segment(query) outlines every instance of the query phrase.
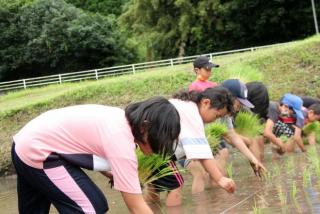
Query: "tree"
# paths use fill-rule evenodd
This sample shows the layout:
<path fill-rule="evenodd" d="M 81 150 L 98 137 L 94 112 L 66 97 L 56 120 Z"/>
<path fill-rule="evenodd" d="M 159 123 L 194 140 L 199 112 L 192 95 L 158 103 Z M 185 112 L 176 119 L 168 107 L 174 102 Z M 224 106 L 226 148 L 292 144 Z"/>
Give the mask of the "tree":
<path fill-rule="evenodd" d="M 122 8 L 125 4 L 129 2 L 131 0 L 92 0 L 88 1 L 78 0 L 65 0 L 69 3 L 73 5 L 86 11 L 89 11 L 95 13 L 99 13 L 106 16 L 113 14 L 117 17 L 122 14 Z"/>
<path fill-rule="evenodd" d="M 198 1 L 192 0 L 136 0 L 131 3 L 120 17 L 120 23 L 128 32 L 129 36 L 134 37 L 145 38 L 143 44 L 155 59 L 175 57 L 184 51 L 187 55 L 191 55 L 238 48 L 288 41 L 303 38 L 314 33 L 311 8 L 309 1 L 292 0 L 202 0 Z M 319 11 L 320 4 L 316 5 Z"/>
<path fill-rule="evenodd" d="M 18 9 L 17 13 L 11 13 L 9 8 L 0 10 L 0 25 L 4 32 L 0 36 L 0 58 L 2 63 L 0 66 L 0 75 L 1 80 L 5 80 L 35 76 L 75 71 L 125 63 L 131 61 L 134 56 L 133 51 L 128 49 L 125 45 L 125 40 L 116 28 L 115 18 L 102 16 L 98 14 L 88 14 L 61 0 L 39 0 Z"/>

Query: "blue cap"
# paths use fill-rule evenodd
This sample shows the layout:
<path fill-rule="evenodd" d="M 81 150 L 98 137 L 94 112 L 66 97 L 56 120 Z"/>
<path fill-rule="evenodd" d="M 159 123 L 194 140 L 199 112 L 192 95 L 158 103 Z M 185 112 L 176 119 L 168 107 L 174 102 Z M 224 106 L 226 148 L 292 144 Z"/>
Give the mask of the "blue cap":
<path fill-rule="evenodd" d="M 302 112 L 302 108 L 303 102 L 301 98 L 297 96 L 290 93 L 286 93 L 282 98 L 280 101 L 283 104 L 288 106 L 288 107 L 293 109 L 297 116 L 297 118 L 304 119 L 304 116 Z"/>
<path fill-rule="evenodd" d="M 249 108 L 254 108 L 254 106 L 247 98 L 248 91 L 246 85 L 238 80 L 239 79 L 229 79 L 224 81 L 222 81 L 224 82 L 220 85 L 228 89 L 234 97 L 236 97 L 239 102 L 245 106 Z"/>

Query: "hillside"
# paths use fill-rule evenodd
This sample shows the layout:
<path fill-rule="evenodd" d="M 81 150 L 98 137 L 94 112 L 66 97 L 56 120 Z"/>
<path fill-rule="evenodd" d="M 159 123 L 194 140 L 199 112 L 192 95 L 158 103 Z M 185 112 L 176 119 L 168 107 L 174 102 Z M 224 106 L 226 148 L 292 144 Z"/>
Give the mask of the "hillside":
<path fill-rule="evenodd" d="M 168 97 L 175 92 L 188 86 L 194 78 L 192 71 L 192 63 L 188 64 L 171 67 L 154 69 L 132 75 L 109 78 L 97 81 L 91 81 L 50 86 L 9 93 L 0 97 L 0 174 L 7 174 L 12 170 L 10 156 L 11 136 L 26 123 L 37 115 L 50 109 L 71 105 L 85 103 L 95 103 L 118 106 L 124 106 L 131 102 L 144 99 L 153 96 L 159 95 Z M 284 92 L 291 92 L 300 95 L 320 96 L 320 36 L 315 36 L 305 40 L 278 47 L 246 53 L 229 55 L 215 58 L 214 61 L 221 65 L 219 69 L 214 69 L 213 73 L 212 80 L 218 82 L 228 78 L 239 78 L 246 82 L 248 81 L 259 80 L 264 82 L 270 90 L 271 99 L 278 99 Z"/>

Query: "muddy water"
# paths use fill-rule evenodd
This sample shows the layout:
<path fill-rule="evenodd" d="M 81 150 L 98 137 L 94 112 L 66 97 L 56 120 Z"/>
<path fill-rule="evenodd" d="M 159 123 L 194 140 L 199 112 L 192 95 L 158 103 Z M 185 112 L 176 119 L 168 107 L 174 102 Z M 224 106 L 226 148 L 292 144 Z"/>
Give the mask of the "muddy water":
<path fill-rule="evenodd" d="M 178 207 L 168 208 L 163 205 L 164 203 L 165 194 L 162 192 L 160 205 L 152 205 L 152 208 L 155 213 L 172 213 L 176 214 L 185 213 L 195 214 L 214 213 L 287 213 L 320 213 L 320 183 L 315 175 L 311 176 L 308 183 L 303 182 L 303 170 L 309 165 L 305 154 L 299 153 L 292 154 L 279 157 L 279 156 L 271 152 L 270 148 L 266 147 L 265 164 L 268 168 L 271 175 L 263 180 L 256 178 L 251 170 L 247 161 L 237 152 L 233 153 L 231 159 L 233 166 L 233 177 L 237 186 L 237 190 L 235 194 L 229 194 L 217 187 L 210 188 L 201 194 L 191 195 L 191 178 L 188 173 L 184 173 L 185 185 L 183 192 L 183 205 Z M 0 179 L 0 213 L 18 213 L 17 208 L 16 181 L 15 176 Z M 90 176 L 98 185 L 107 197 L 110 209 L 110 213 L 129 213 L 121 197 L 120 193 L 109 188 L 105 179 L 101 174 L 89 172 Z M 53 206 L 50 213 L 57 213 Z"/>

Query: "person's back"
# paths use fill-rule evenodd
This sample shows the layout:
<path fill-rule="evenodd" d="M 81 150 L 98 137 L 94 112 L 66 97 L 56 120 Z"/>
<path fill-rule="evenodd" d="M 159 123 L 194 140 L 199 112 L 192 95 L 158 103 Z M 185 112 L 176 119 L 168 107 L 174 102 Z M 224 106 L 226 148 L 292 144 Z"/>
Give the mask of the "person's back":
<path fill-rule="evenodd" d="M 39 169 L 43 168 L 43 164 L 53 152 L 60 155 L 79 166 L 89 169 L 94 169 L 94 165 L 99 164 L 94 162 L 95 158 L 91 157 L 97 156 L 108 160 L 110 155 L 119 157 L 135 159 L 134 146 L 134 139 L 125 116 L 124 110 L 113 107 L 98 105 L 79 105 L 58 109 L 52 110 L 42 114 L 31 121 L 16 134 L 13 138 L 16 145 L 16 151 L 20 158 L 26 163 L 31 166 Z M 129 149 L 127 151 L 123 149 L 119 150 L 118 146 Z M 93 162 L 88 162 L 91 158 Z M 120 144 L 128 144 L 126 145 L 118 145 Z"/>

